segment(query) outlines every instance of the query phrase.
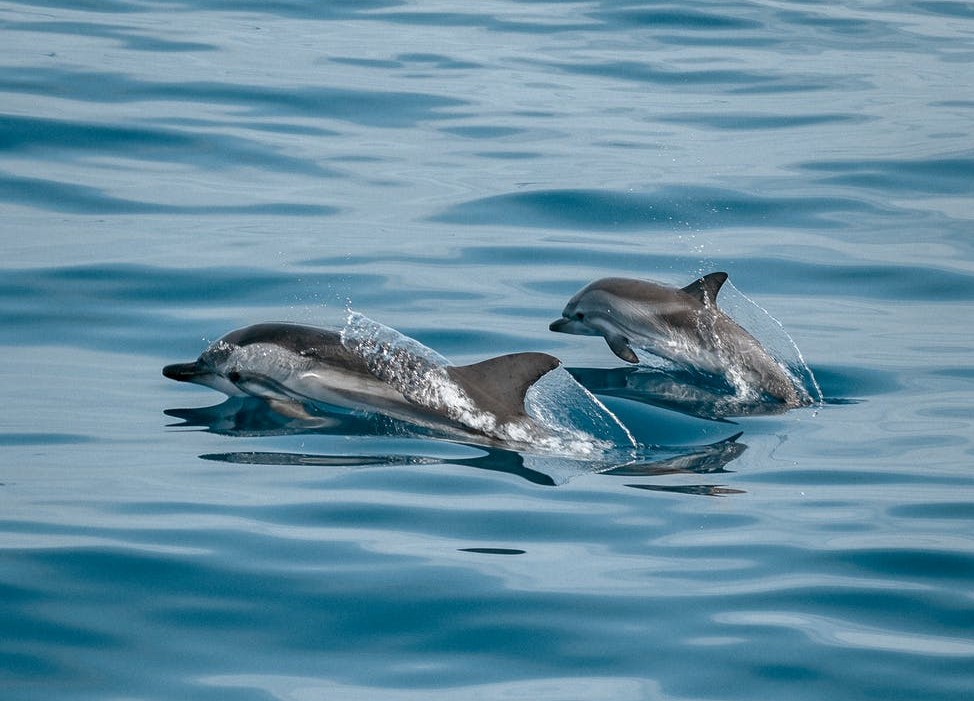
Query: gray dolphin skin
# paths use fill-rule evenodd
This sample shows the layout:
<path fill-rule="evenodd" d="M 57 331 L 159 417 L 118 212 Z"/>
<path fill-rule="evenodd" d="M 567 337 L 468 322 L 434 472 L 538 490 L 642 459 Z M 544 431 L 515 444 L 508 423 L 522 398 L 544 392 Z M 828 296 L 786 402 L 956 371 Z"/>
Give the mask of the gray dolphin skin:
<path fill-rule="evenodd" d="M 168 365 L 162 369 L 166 378 L 208 386 L 231 396 L 251 395 L 266 400 L 277 412 L 297 418 L 311 418 L 304 405 L 321 402 L 348 409 L 376 412 L 421 425 L 453 428 L 494 438 L 504 433 L 496 429 L 516 422 L 533 425 L 524 408 L 525 392 L 541 377 L 560 365 L 558 358 L 542 353 L 520 353 L 496 357 L 473 365 L 434 367 L 446 384 L 461 389 L 462 395 L 430 391 L 428 387 L 408 387 L 411 371 L 429 372 L 431 365 L 417 357 L 412 365 L 406 356 L 403 382 L 377 376 L 364 356 L 344 344 L 340 331 L 287 323 L 262 323 L 233 331 L 210 345 L 195 362 Z M 470 409 L 489 415 L 486 423 L 458 420 Z"/>
<path fill-rule="evenodd" d="M 571 298 L 559 319 L 550 324 L 550 331 L 604 337 L 611 350 L 625 362 L 638 363 L 639 359 L 632 347 L 634 345 L 686 368 L 724 377 L 737 387 L 742 380 L 749 387 L 787 405 L 796 406 L 802 403 L 794 382 L 788 373 L 761 345 L 755 338 L 719 309 L 716 302 L 717 295 L 728 276 L 723 272 L 715 272 L 702 277 L 682 289 L 644 280 L 622 278 L 603 278 L 590 283 Z"/>

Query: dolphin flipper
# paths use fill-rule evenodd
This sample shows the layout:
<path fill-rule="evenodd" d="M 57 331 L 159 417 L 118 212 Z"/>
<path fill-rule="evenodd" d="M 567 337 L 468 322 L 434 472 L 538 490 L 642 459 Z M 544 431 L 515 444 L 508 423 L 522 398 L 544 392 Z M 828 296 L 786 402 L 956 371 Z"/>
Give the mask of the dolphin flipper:
<path fill-rule="evenodd" d="M 291 418 L 305 420 L 317 420 L 306 409 L 303 402 L 306 398 L 288 390 L 278 382 L 262 374 L 243 371 L 235 369 L 228 372 L 228 379 L 238 388 L 246 394 L 264 399 L 271 408 L 278 413 Z"/>
<path fill-rule="evenodd" d="M 719 291 L 728 277 L 727 272 L 715 272 L 707 275 L 682 288 L 682 291 L 688 294 L 704 304 L 715 302 Z"/>
<path fill-rule="evenodd" d="M 629 344 L 629 339 L 619 334 L 605 335 L 606 341 L 610 348 L 618 357 L 627 362 L 637 364 L 639 361 L 638 357 Z"/>
<path fill-rule="evenodd" d="M 273 410 L 282 415 L 291 418 L 307 421 L 320 421 L 320 417 L 313 416 L 307 411 L 302 403 L 294 400 L 272 399 L 266 399 L 267 403 Z"/>
<path fill-rule="evenodd" d="M 545 353 L 527 352 L 500 356 L 467 366 L 450 366 L 445 369 L 451 380 L 462 388 L 476 406 L 494 415 L 502 424 L 526 416 L 524 401 L 527 390 L 544 375 L 560 365 L 560 360 Z"/>
<path fill-rule="evenodd" d="M 237 369 L 233 369 L 227 373 L 227 379 L 244 393 L 267 400 L 276 400 L 282 402 L 288 402 L 299 403 L 308 399 L 289 389 L 276 380 L 264 374 Z"/>

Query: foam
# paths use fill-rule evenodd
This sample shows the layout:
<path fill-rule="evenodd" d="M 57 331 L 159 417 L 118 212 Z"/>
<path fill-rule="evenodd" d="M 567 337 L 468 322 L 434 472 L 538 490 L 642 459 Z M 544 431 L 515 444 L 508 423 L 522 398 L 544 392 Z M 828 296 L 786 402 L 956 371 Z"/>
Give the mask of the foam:
<path fill-rule="evenodd" d="M 823 401 L 823 394 L 819 385 L 796 343 L 786 331 L 781 323 L 766 310 L 743 293 L 728 280 L 721 289 L 720 306 L 724 312 L 757 339 L 791 379 L 804 404 L 820 403 Z"/>
<path fill-rule="evenodd" d="M 633 437 L 612 413 L 560 367 L 546 374 L 529 388 L 525 400 L 525 410 L 529 420 L 500 422 L 495 415 L 480 408 L 447 373 L 448 360 L 423 344 L 350 309 L 340 335 L 342 344 L 364 360 L 371 373 L 391 386 L 416 405 L 444 414 L 452 421 L 477 433 L 533 451 L 570 456 L 596 457 L 607 452 L 636 446 Z"/>

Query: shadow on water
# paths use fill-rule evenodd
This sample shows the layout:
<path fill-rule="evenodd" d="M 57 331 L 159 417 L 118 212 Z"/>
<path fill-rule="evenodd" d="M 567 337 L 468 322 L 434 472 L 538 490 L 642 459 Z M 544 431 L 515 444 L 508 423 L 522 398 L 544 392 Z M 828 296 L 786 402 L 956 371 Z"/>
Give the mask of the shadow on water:
<path fill-rule="evenodd" d="M 682 369 L 649 367 L 640 365 L 607 369 L 591 368 L 568 368 L 569 373 L 592 394 L 622 398 L 674 411 L 694 417 L 718 421 L 726 421 L 731 417 L 782 415 L 793 407 L 775 400 L 759 397 L 741 397 L 734 393 L 734 389 L 721 379 Z"/>
<path fill-rule="evenodd" d="M 611 368 L 566 368 L 574 379 L 589 391 L 598 396 L 621 398 L 707 420 L 731 423 L 733 418 L 782 415 L 795 408 L 769 397 L 760 396 L 742 397 L 722 378 L 678 367 L 654 367 L 639 365 Z M 843 405 L 859 403 L 860 399 L 853 399 L 843 395 L 858 394 L 862 395 L 890 391 L 896 384 L 881 373 L 868 371 L 858 368 L 818 368 L 815 372 L 816 377 L 821 376 L 821 390 L 826 393 L 820 403 L 814 401 L 810 405 Z"/>
<path fill-rule="evenodd" d="M 234 451 L 200 455 L 201 459 L 235 464 L 322 467 L 343 467 L 452 464 L 515 475 L 537 485 L 558 486 L 579 475 L 596 473 L 619 477 L 656 478 L 673 475 L 695 475 L 728 473 L 726 465 L 741 455 L 747 448 L 746 444 L 738 442 L 741 432 L 709 445 L 671 447 L 657 446 L 634 455 L 611 457 L 597 460 L 566 457 L 529 455 L 501 447 L 468 444 L 483 454 L 468 458 L 416 456 L 408 454 L 352 455 L 347 454 L 273 451 Z M 439 436 L 435 432 L 379 415 L 326 412 L 320 408 L 312 420 L 291 418 L 277 413 L 263 401 L 255 398 L 234 397 L 210 407 L 169 409 L 164 414 L 182 420 L 171 428 L 197 428 L 215 434 L 238 437 L 265 437 L 295 435 L 326 435 L 418 438 Z M 711 484 L 666 487 L 661 485 L 626 485 L 645 489 L 717 496 L 742 492 Z"/>

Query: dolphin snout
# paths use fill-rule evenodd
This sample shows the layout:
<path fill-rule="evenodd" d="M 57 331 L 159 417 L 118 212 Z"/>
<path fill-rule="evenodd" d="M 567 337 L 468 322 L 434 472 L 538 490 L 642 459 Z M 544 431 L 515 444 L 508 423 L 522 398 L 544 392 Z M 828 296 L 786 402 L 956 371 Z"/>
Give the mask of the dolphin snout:
<path fill-rule="evenodd" d="M 571 318 L 563 317 L 552 322 L 549 326 L 549 331 L 558 332 L 576 335 L 591 336 L 598 336 L 602 334 L 596 329 L 588 325 L 584 322 L 576 318 Z"/>
<path fill-rule="evenodd" d="M 162 371 L 165 377 L 178 381 L 191 382 L 204 372 L 200 367 L 198 362 L 192 362 L 188 363 L 181 363 L 166 365 Z"/>
<path fill-rule="evenodd" d="M 566 332 L 570 333 L 570 331 L 567 327 L 573 322 L 571 320 L 564 317 L 562 317 L 550 323 L 549 330 L 555 332 Z"/>

